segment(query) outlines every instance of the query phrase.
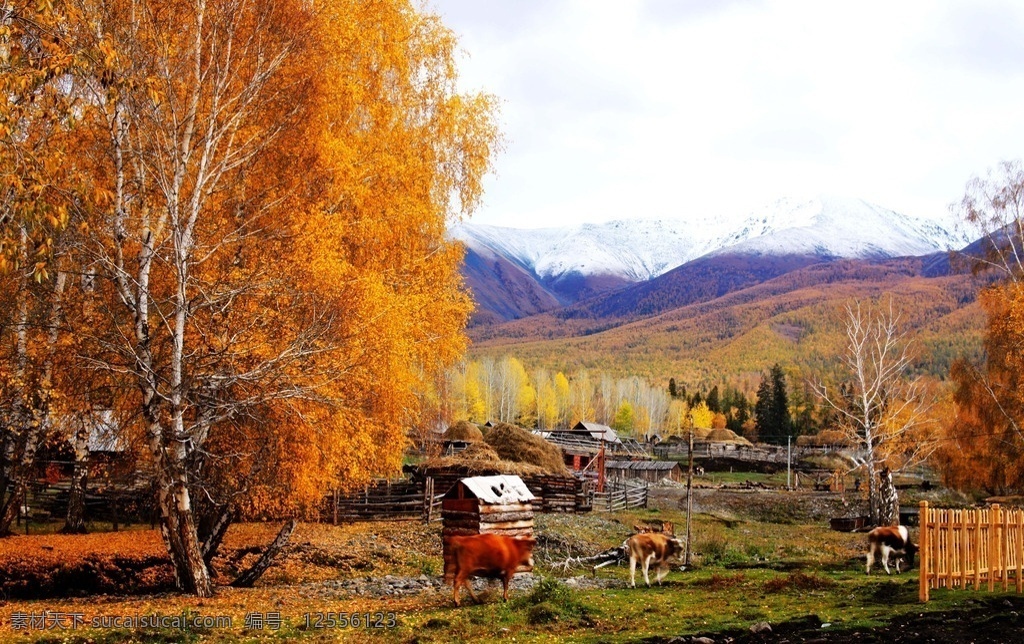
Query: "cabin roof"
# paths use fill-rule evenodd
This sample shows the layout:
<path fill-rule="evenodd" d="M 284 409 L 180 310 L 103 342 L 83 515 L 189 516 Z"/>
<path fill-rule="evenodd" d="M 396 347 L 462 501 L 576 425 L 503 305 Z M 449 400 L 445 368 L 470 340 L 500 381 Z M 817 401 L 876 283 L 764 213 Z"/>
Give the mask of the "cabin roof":
<path fill-rule="evenodd" d="M 679 463 L 672 461 L 624 461 L 619 460 L 615 461 L 606 461 L 606 469 L 633 470 L 646 470 L 669 471 L 679 467 Z"/>
<path fill-rule="evenodd" d="M 566 452 L 570 454 L 583 454 L 592 455 L 596 454 L 600 451 L 601 445 L 600 441 L 587 434 L 562 430 L 560 431 L 542 432 L 541 436 L 550 442 L 560 447 Z"/>
<path fill-rule="evenodd" d="M 614 429 L 606 425 L 597 423 L 580 421 L 573 428 L 573 430 L 584 430 L 590 433 L 591 437 L 611 443 L 619 443 L 620 439 Z"/>
<path fill-rule="evenodd" d="M 505 504 L 526 503 L 532 501 L 535 497 L 520 477 L 512 475 L 495 475 L 463 478 L 459 482 L 478 499 L 489 504 Z"/>

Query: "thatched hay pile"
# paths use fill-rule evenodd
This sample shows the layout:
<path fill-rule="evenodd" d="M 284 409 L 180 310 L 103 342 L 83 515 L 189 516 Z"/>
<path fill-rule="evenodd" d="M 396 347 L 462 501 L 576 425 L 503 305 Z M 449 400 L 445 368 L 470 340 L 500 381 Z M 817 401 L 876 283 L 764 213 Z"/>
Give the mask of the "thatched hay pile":
<path fill-rule="evenodd" d="M 481 441 L 472 443 L 464 450 L 459 452 L 457 456 L 463 460 L 490 462 L 496 462 L 500 460 L 498 453 L 489 445 Z"/>
<path fill-rule="evenodd" d="M 709 435 L 714 431 L 709 428 L 704 428 L 696 427 L 692 428 L 694 440 L 701 441 L 709 440 Z M 689 437 L 684 434 L 684 437 L 687 441 Z"/>
<path fill-rule="evenodd" d="M 473 442 L 466 449 L 454 455 L 431 459 L 421 464 L 421 469 L 453 469 L 470 476 L 505 475 L 515 475 L 522 476 L 547 474 L 544 469 L 531 464 L 502 460 L 494 448 L 484 442 Z"/>
<path fill-rule="evenodd" d="M 532 465 L 541 468 L 546 474 L 566 475 L 570 474 L 564 463 L 562 451 L 559 447 L 526 430 L 507 423 L 499 423 L 490 430 L 485 438 L 487 444 L 491 445 L 503 460 Z"/>
<path fill-rule="evenodd" d="M 738 435 L 731 430 L 723 428 L 711 430 L 704 440 L 712 442 L 750 444 L 748 440 Z"/>
<path fill-rule="evenodd" d="M 480 429 L 475 425 L 465 420 L 460 420 L 449 427 L 443 434 L 443 440 L 449 441 L 482 442 L 484 437 Z"/>

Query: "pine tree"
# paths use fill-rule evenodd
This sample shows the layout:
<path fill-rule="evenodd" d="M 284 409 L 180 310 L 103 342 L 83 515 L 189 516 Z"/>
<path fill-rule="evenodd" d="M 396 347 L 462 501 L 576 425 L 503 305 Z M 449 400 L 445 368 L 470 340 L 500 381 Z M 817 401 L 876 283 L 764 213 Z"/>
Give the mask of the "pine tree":
<path fill-rule="evenodd" d="M 784 444 L 792 429 L 792 424 L 788 404 L 788 396 L 786 388 L 785 375 L 780 365 L 776 363 L 767 375 L 763 375 L 757 391 L 758 400 L 755 405 L 755 421 L 760 441 L 778 444 Z"/>
<path fill-rule="evenodd" d="M 755 426 L 760 440 L 767 440 L 767 437 L 773 434 L 773 430 L 771 426 L 772 390 L 770 378 L 763 374 L 757 390 L 757 400 L 754 407 Z"/>
<path fill-rule="evenodd" d="M 777 362 L 771 369 L 771 381 L 772 395 L 770 416 L 773 429 L 770 440 L 779 444 L 785 443 L 792 430 L 792 423 L 788 403 L 788 397 L 784 372 Z"/>
<path fill-rule="evenodd" d="M 709 393 L 706 400 L 709 410 L 715 413 L 720 413 L 722 410 L 720 399 L 719 389 L 716 384 Z"/>

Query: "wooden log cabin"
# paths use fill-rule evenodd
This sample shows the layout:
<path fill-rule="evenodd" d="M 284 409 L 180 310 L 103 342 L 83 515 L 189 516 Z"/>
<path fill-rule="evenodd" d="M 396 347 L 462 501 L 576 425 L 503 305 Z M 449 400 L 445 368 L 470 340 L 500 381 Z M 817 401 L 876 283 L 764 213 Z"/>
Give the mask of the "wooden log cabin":
<path fill-rule="evenodd" d="M 452 573 L 452 559 L 449 546 L 451 536 L 492 533 L 510 536 L 533 536 L 534 516 L 532 501 L 535 497 L 519 476 L 499 475 L 465 478 L 458 481 L 442 498 L 442 535 L 445 579 L 450 581 Z M 522 565 L 516 572 L 527 572 L 532 569 Z"/>

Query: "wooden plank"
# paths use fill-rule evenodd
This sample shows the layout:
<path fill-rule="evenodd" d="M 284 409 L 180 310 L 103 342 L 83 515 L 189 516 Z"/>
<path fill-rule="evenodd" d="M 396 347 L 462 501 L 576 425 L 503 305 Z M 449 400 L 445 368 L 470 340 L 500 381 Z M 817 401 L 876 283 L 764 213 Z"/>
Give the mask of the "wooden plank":
<path fill-rule="evenodd" d="M 999 517 L 997 517 L 1000 526 L 999 551 L 1000 555 L 999 569 L 1002 585 L 1002 592 L 1008 591 L 1008 581 L 1009 559 L 1007 548 L 1009 544 L 1009 536 L 1008 511 L 1002 510 Z"/>
<path fill-rule="evenodd" d="M 919 601 L 926 602 L 929 600 L 929 582 L 928 575 L 930 550 L 929 549 L 929 538 L 930 522 L 927 501 L 921 501 L 920 504 L 919 516 L 921 525 L 919 538 L 921 554 L 919 565 L 920 565 L 919 584 Z"/>
<path fill-rule="evenodd" d="M 959 527 L 961 534 L 961 587 L 966 590 L 968 579 L 969 547 L 970 547 L 968 525 L 968 518 L 969 512 L 961 509 Z"/>
<path fill-rule="evenodd" d="M 478 511 L 480 504 L 478 499 L 443 499 L 442 504 L 442 513 L 446 510 L 453 511 Z"/>
<path fill-rule="evenodd" d="M 523 512 L 493 513 L 482 513 L 478 515 L 470 513 L 449 513 L 444 515 L 445 520 L 462 521 L 473 521 L 491 523 L 500 523 L 510 521 L 519 521 L 528 520 L 532 521 L 535 513 L 531 509 Z"/>
<path fill-rule="evenodd" d="M 974 534 L 975 539 L 974 548 L 974 591 L 980 590 L 983 547 L 982 526 L 983 517 L 980 508 L 974 511 L 975 516 L 974 525 L 975 529 Z"/>
<path fill-rule="evenodd" d="M 480 514 L 497 514 L 515 512 L 523 512 L 530 511 L 533 502 L 529 503 L 491 505 L 481 504 L 479 510 Z"/>
<path fill-rule="evenodd" d="M 498 531 L 515 530 L 526 528 L 532 529 L 534 525 L 533 519 L 532 518 L 528 520 L 503 522 L 499 523 L 488 523 L 480 522 L 480 527 L 481 533 L 488 532 L 492 532 L 497 533 Z"/>
<path fill-rule="evenodd" d="M 1017 537 L 1017 592 L 1020 593 L 1024 592 L 1024 579 L 1021 578 L 1021 574 L 1024 573 L 1024 511 L 1020 510 L 1014 511 L 1015 518 L 1015 522 L 1014 526 Z"/>
<path fill-rule="evenodd" d="M 998 504 L 993 504 L 989 509 L 988 523 L 989 529 L 988 542 L 988 588 L 989 592 L 994 591 L 995 583 L 996 568 L 998 559 L 998 537 L 997 520 Z"/>

